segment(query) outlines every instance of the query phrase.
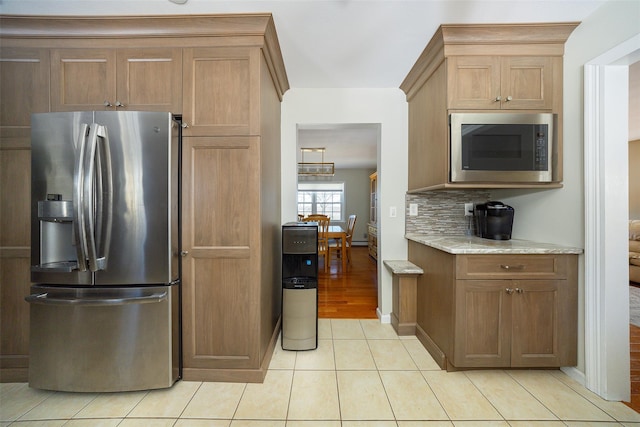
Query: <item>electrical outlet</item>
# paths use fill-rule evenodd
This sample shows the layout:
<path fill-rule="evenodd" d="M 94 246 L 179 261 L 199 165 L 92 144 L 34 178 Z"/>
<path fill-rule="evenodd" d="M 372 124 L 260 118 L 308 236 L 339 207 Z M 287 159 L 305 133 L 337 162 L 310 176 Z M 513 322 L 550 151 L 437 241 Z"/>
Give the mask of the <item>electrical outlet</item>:
<path fill-rule="evenodd" d="M 396 207 L 395 206 L 391 206 L 389 212 L 389 216 L 392 218 L 396 217 L 397 213 Z"/>
<path fill-rule="evenodd" d="M 474 206 L 473 208 L 473 203 L 465 203 L 464 206 L 465 211 L 464 212 L 464 216 L 472 216 L 473 214 Z"/>
<path fill-rule="evenodd" d="M 409 215 L 412 216 L 417 216 L 418 214 L 418 204 L 412 203 L 410 204 L 409 205 Z"/>

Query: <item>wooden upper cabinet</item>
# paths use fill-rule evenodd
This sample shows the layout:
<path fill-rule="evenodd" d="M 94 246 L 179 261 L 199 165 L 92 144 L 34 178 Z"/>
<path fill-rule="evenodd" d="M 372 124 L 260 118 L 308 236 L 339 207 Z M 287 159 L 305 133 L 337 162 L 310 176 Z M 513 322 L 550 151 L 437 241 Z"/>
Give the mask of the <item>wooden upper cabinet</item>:
<path fill-rule="evenodd" d="M 562 81 L 554 82 L 554 74 L 553 69 L 555 60 L 562 62 L 561 58 L 554 58 L 549 56 L 541 57 L 502 57 L 501 88 L 501 107 L 509 109 L 522 109 L 551 110 L 554 105 L 554 87 L 562 88 Z"/>
<path fill-rule="evenodd" d="M 478 57 L 452 57 L 447 60 L 449 97 L 448 107 L 454 109 L 468 108 L 473 109 L 500 109 L 500 102 L 495 100 L 501 94 L 500 83 L 500 76 L 501 70 L 499 57 L 476 56 Z"/>
<path fill-rule="evenodd" d="M 51 111 L 66 111 L 99 110 L 107 108 L 109 104 L 113 105 L 115 101 L 116 85 L 116 51 L 112 49 L 54 49 L 51 53 Z"/>
<path fill-rule="evenodd" d="M 448 84 L 449 90 L 449 109 L 476 109 L 487 110 L 510 109 L 520 109 L 549 110 L 553 108 L 554 75 L 552 57 L 520 56 L 456 56 L 448 58 L 449 76 Z M 559 87 L 563 82 L 558 82 Z"/>
<path fill-rule="evenodd" d="M 186 48 L 183 53 L 184 91 L 183 121 L 187 126 L 184 131 L 184 136 L 207 136 L 250 135 L 259 133 L 259 118 L 260 50 L 256 48 Z"/>
<path fill-rule="evenodd" d="M 145 48 L 141 49 L 121 49 L 117 50 L 116 87 L 115 103 L 123 104 L 118 109 L 123 108 L 132 111 L 162 111 L 176 113 L 182 112 L 182 50 L 178 48 Z"/>
<path fill-rule="evenodd" d="M 138 49 L 53 49 L 51 55 L 51 71 L 52 83 L 51 94 L 53 111 L 100 110 L 107 109 L 162 111 L 179 113 L 181 109 L 181 50 L 177 48 L 142 48 Z"/>
<path fill-rule="evenodd" d="M 2 130 L 2 137 L 28 137 L 30 133 L 30 114 L 36 112 L 49 112 L 49 78 L 50 72 L 49 51 L 45 49 L 15 48 L 9 48 L 3 47 L 0 51 L 0 92 L 2 99 L 0 106 L 0 126 Z"/>

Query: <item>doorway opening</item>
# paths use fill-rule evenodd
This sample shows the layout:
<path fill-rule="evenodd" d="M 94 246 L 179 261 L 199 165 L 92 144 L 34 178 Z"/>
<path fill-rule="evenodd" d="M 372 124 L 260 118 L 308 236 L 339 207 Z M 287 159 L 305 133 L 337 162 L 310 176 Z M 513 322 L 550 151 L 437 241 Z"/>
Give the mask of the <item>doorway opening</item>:
<path fill-rule="evenodd" d="M 378 298 L 378 262 L 369 255 L 370 225 L 377 217 L 377 206 L 372 202 L 370 176 L 378 170 L 378 154 L 381 125 L 373 123 L 336 123 L 330 124 L 297 124 L 297 210 L 299 218 L 312 214 L 327 214 L 331 219 L 329 225 L 342 228 L 347 235 L 350 215 L 356 217 L 355 226 L 347 239 L 349 256 L 339 250 L 329 252 L 329 267 L 325 270 L 320 262 L 318 281 L 318 313 L 320 318 L 377 318 Z"/>
<path fill-rule="evenodd" d="M 640 34 L 617 46 L 584 66 L 585 148 L 585 386 L 606 399 L 628 401 L 630 397 L 629 360 L 629 341 L 628 244 L 627 240 L 628 214 L 628 103 L 619 101 L 628 97 L 628 67 L 640 58 Z"/>

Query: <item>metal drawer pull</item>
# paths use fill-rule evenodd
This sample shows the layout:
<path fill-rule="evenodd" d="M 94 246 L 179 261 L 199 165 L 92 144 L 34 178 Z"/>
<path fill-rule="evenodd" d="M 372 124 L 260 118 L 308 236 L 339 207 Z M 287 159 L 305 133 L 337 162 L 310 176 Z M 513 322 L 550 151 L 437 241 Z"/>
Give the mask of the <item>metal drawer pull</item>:
<path fill-rule="evenodd" d="M 500 268 L 507 270 L 523 270 L 525 269 L 525 265 L 513 265 L 515 266 L 509 265 L 505 265 L 502 264 L 501 263 Z"/>

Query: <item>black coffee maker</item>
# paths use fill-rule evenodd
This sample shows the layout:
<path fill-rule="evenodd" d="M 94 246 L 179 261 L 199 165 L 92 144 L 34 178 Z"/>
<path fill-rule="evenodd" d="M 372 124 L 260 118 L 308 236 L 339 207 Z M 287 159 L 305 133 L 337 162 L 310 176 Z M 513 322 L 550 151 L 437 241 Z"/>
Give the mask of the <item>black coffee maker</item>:
<path fill-rule="evenodd" d="M 506 205 L 499 201 L 489 201 L 482 204 L 477 204 L 474 209 L 474 214 L 476 229 L 476 236 L 489 239 L 498 240 L 510 240 L 511 236 L 514 214 L 514 209 L 510 206 Z"/>

